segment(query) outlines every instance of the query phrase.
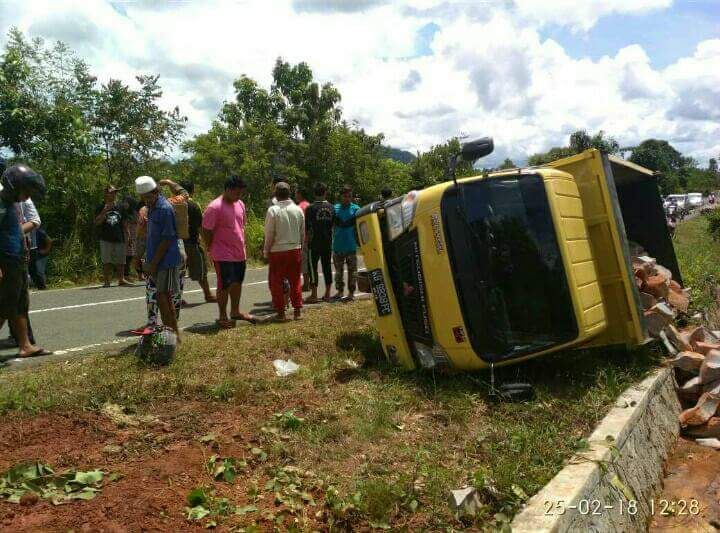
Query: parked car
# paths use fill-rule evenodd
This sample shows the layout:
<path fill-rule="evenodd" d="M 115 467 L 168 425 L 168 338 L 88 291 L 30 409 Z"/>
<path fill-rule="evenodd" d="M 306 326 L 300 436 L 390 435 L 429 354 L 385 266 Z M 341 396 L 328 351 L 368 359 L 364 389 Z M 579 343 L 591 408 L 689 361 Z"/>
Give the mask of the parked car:
<path fill-rule="evenodd" d="M 702 193 L 687 193 L 687 202 L 690 209 L 696 208 L 702 206 L 704 202 Z"/>
<path fill-rule="evenodd" d="M 668 203 L 677 205 L 678 209 L 684 210 L 689 206 L 687 201 L 688 195 L 684 194 L 671 194 L 666 197 L 666 201 L 668 201 Z"/>

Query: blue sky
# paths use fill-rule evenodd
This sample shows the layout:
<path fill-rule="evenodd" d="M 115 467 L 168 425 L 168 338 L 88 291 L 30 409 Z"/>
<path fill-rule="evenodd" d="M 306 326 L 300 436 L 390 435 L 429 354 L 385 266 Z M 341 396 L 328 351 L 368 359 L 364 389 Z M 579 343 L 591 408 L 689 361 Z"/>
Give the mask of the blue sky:
<path fill-rule="evenodd" d="M 510 157 L 521 164 L 530 154 L 567 143 L 569 134 L 579 128 L 594 133 L 601 129 L 627 147 L 649 138 L 666 139 L 683 152 L 702 161 L 720 155 L 720 0 L 319 0 L 215 0 L 171 1 L 0 0 L 0 47 L 13 24 L 30 36 L 64 41 L 86 61 L 101 83 L 112 77 L 133 85 L 137 74 L 159 74 L 166 108 L 178 107 L 188 119 L 188 136 L 206 131 L 225 101 L 234 97 L 232 81 L 245 74 L 268 87 L 275 59 L 308 63 L 319 81 L 333 83 L 342 93 L 343 117 L 374 133 L 383 133 L 387 144 L 415 152 L 459 135 L 494 136 L 496 149 L 488 164 Z"/>
<path fill-rule="evenodd" d="M 554 39 L 562 45 L 570 55 L 576 58 L 587 57 L 596 60 L 606 55 L 615 55 L 618 50 L 630 44 L 639 44 L 649 53 L 651 65 L 655 68 L 663 68 L 683 57 L 691 55 L 698 43 L 705 40 L 720 37 L 720 0 L 704 0 L 690 1 L 684 0 L 676 2 L 668 9 L 655 10 L 646 14 L 613 14 L 603 17 L 587 32 L 568 32 L 565 26 L 554 24 L 542 29 L 540 34 L 544 37 Z"/>

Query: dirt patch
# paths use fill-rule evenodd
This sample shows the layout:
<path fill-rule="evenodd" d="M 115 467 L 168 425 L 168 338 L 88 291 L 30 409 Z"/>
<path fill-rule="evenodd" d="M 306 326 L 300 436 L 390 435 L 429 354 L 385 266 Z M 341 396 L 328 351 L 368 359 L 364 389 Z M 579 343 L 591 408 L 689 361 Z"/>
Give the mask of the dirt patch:
<path fill-rule="evenodd" d="M 690 440 L 680 438 L 672 456 L 668 460 L 666 476 L 662 493 L 653 500 L 654 516 L 649 529 L 653 532 L 696 532 L 717 531 L 720 527 L 720 451 L 699 445 Z M 698 502 L 696 508 L 694 502 Z"/>
<path fill-rule="evenodd" d="M 247 443 L 252 433 L 247 421 L 256 420 L 266 414 L 225 406 L 220 411 L 201 404 L 181 405 L 165 406 L 158 412 L 174 413 L 172 417 L 155 414 L 160 421 L 151 425 L 128 428 L 118 427 L 101 414 L 89 413 L 77 415 L 54 414 L 12 421 L 0 428 L 0 472 L 19 462 L 41 460 L 59 470 L 67 468 L 98 468 L 109 474 L 114 472 L 119 479 L 112 481 L 106 478 L 102 490 L 95 499 L 57 506 L 41 500 L 29 505 L 14 505 L 0 501 L 0 529 L 8 531 L 110 531 L 184 531 L 203 528 L 185 520 L 186 495 L 195 487 L 213 485 L 205 469 L 206 460 L 212 453 L 252 460 Z M 239 478 L 236 484 L 217 487 L 217 494 L 241 504 L 246 497 L 246 488 Z M 215 434 L 215 440 L 204 444 L 197 438 L 205 432 Z"/>

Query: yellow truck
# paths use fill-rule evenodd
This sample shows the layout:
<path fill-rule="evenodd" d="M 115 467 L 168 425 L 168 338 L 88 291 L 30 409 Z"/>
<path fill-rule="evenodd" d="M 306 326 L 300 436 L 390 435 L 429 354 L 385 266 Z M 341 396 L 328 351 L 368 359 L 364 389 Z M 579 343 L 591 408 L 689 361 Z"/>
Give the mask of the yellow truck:
<path fill-rule="evenodd" d="M 455 180 L 453 167 L 446 182 L 363 207 L 356 216 L 357 231 L 377 312 L 377 323 L 384 352 L 390 360 L 408 368 L 445 366 L 466 371 L 514 363 L 558 350 L 613 345 L 635 346 L 647 342 L 643 314 L 631 264 L 632 246 L 639 245 L 682 280 L 668 231 L 654 172 L 616 157 L 592 149 L 541 167 L 507 170 Z M 492 151 L 492 139 L 483 139 L 465 145 L 456 159 L 475 160 Z"/>

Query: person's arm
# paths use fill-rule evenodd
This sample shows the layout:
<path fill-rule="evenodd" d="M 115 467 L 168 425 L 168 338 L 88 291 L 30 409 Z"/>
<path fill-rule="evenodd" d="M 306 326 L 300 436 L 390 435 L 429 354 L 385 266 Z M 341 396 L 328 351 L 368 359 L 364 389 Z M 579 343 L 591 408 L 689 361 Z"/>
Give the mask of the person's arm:
<path fill-rule="evenodd" d="M 265 222 L 265 239 L 264 243 L 263 256 L 267 259 L 271 251 L 275 236 L 275 218 L 272 214 L 272 207 L 267 212 Z"/>
<path fill-rule="evenodd" d="M 98 214 L 96 216 L 94 220 L 95 225 L 99 226 L 100 224 L 101 226 L 104 221 L 105 223 L 107 213 L 110 209 L 112 206 L 109 204 L 105 204 Z"/>
<path fill-rule="evenodd" d="M 306 234 L 306 230 L 305 217 L 303 212 L 301 212 L 300 215 L 300 225 L 299 223 L 300 229 L 300 242 L 303 243 L 305 242 Z"/>
<path fill-rule="evenodd" d="M 32 231 L 39 228 L 41 225 L 41 219 L 32 199 L 29 199 L 22 203 L 22 212 L 24 220 L 22 224 L 22 229 L 24 234 L 30 233 Z"/>
<path fill-rule="evenodd" d="M 205 246 L 205 249 L 209 252 L 212 246 L 213 238 L 213 231 L 202 226 L 202 240 Z"/>
<path fill-rule="evenodd" d="M 169 179 L 163 179 L 158 182 L 158 186 L 168 186 L 172 192 L 173 196 L 182 195 L 186 199 L 190 196 L 185 189 L 181 186 L 173 181 Z"/>
<path fill-rule="evenodd" d="M 214 231 L 217 218 L 217 212 L 212 205 L 207 207 L 202 216 L 202 221 L 201 228 L 202 238 L 208 252 L 209 253 L 212 246 L 214 235 Z"/>

